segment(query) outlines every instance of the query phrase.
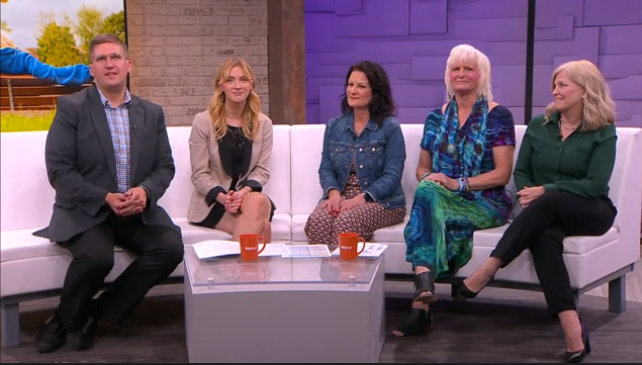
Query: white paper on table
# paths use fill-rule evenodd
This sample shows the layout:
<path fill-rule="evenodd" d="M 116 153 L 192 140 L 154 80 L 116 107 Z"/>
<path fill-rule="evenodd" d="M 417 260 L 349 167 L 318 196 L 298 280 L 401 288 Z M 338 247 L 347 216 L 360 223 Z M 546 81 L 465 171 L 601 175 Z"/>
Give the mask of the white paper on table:
<path fill-rule="evenodd" d="M 240 255 L 240 244 L 234 241 L 216 240 L 207 240 L 192 245 L 195 253 L 199 259 L 203 259 L 235 255 Z M 281 243 L 268 243 L 263 251 L 259 255 L 260 257 L 277 256 L 281 256 L 287 252 L 286 245 Z"/>
<path fill-rule="evenodd" d="M 286 251 L 282 257 L 287 258 L 308 258 L 331 257 L 331 254 L 329 250 L 327 245 L 320 244 L 318 245 L 286 245 Z"/>
<path fill-rule="evenodd" d="M 363 252 L 358 257 L 378 257 L 387 249 L 388 245 L 384 244 L 366 243 L 366 246 Z M 340 248 L 336 248 L 332 253 L 333 256 L 340 256 Z"/>

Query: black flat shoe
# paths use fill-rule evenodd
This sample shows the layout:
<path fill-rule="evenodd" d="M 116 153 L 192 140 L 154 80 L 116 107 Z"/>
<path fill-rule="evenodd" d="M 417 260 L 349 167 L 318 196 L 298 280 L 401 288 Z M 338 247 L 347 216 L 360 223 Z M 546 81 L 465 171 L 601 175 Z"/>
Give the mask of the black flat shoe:
<path fill-rule="evenodd" d="M 588 327 L 580 321 L 582 324 L 582 338 L 584 345 L 584 349 L 579 351 L 571 352 L 566 351 L 564 356 L 567 363 L 578 363 L 583 361 L 586 356 L 590 355 L 591 351 L 591 346 L 589 336 Z"/>
<path fill-rule="evenodd" d="M 435 292 L 435 279 L 431 271 L 427 271 L 415 275 L 414 281 L 415 289 L 415 296 L 414 300 L 426 304 L 434 303 L 437 299 Z"/>
<path fill-rule="evenodd" d="M 66 340 L 66 336 L 67 332 L 63 325 L 61 320 L 55 316 L 54 316 L 41 327 L 35 337 L 34 346 L 35 350 L 39 353 L 48 353 L 53 352 L 61 348 L 64 344 Z"/>
<path fill-rule="evenodd" d="M 427 333 L 432 325 L 432 315 L 430 309 L 427 311 L 423 309 L 415 308 L 413 307 L 410 313 L 404 322 L 397 327 L 396 331 L 400 332 L 403 334 L 400 336 L 392 334 L 396 337 L 410 337 L 419 335 Z"/>

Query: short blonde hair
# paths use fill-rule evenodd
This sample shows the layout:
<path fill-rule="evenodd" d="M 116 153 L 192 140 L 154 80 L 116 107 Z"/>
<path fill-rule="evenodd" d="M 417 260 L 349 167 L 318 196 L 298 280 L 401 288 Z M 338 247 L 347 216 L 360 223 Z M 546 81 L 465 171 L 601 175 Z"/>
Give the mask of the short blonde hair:
<path fill-rule="evenodd" d="M 595 130 L 610 124 L 615 124 L 615 103 L 611 96 L 609 86 L 598 68 L 592 62 L 585 60 L 569 61 L 561 65 L 556 68 L 552 75 L 551 84 L 553 91 L 555 88 L 555 80 L 559 73 L 565 72 L 571 80 L 584 90 L 584 94 L 582 99 L 583 105 L 582 115 L 579 130 Z M 550 122 L 550 116 L 557 111 L 554 107 L 554 103 L 552 102 L 546 106 L 545 115 L 545 123 Z"/>
<path fill-rule="evenodd" d="M 456 46 L 452 49 L 448 58 L 445 73 L 445 82 L 449 100 L 452 99 L 455 94 L 453 86 L 450 80 L 450 73 L 455 64 L 459 62 L 472 62 L 476 63 L 478 71 L 480 75 L 478 87 L 476 91 L 476 95 L 484 97 L 489 101 L 493 100 L 491 81 L 491 66 L 488 57 L 483 53 L 474 47 L 468 44 L 462 44 Z"/>

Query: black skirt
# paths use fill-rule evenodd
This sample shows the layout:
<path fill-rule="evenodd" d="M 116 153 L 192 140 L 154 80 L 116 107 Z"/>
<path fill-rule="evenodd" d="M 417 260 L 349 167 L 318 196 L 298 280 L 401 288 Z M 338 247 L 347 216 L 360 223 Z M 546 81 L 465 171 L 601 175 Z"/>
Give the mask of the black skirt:
<path fill-rule="evenodd" d="M 204 220 L 200 222 L 195 222 L 191 224 L 199 226 L 210 228 L 214 228 L 219 222 L 222 218 L 226 210 L 223 204 L 216 202 L 212 206 L 207 216 Z M 271 210 L 269 220 L 271 223 L 276 207 L 273 201 L 268 197 L 271 204 Z"/>

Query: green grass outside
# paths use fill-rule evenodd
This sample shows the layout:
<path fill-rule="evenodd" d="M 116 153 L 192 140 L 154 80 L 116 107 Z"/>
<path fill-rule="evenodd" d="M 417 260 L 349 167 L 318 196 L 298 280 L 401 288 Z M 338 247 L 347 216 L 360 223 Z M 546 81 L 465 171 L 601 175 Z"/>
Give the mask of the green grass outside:
<path fill-rule="evenodd" d="M 34 110 L 32 111 L 0 111 L 0 132 L 34 131 L 39 131 L 48 130 L 53 120 L 55 114 L 55 110 L 39 111 Z"/>

